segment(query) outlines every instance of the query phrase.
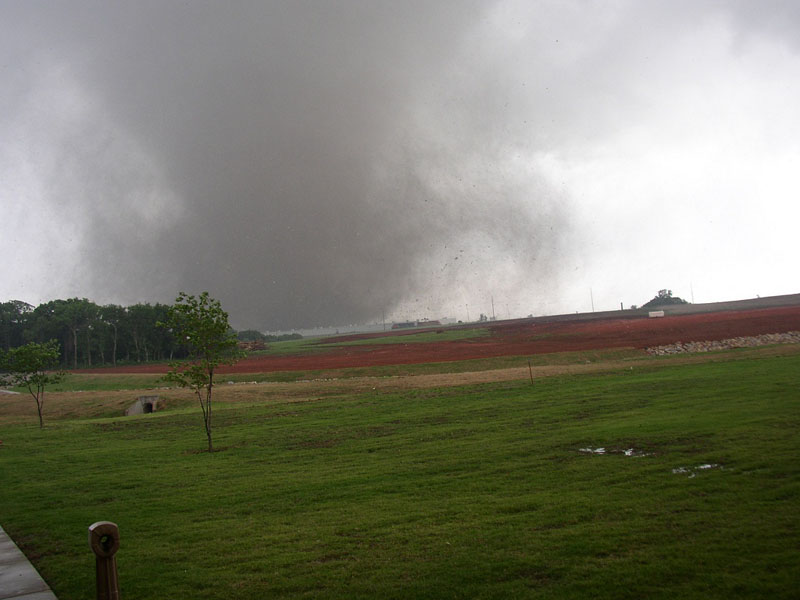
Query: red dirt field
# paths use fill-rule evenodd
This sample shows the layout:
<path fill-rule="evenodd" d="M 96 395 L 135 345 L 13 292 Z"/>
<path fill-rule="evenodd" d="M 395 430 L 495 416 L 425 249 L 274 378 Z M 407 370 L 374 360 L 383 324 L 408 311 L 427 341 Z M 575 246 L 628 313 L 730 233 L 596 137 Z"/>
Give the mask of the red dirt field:
<path fill-rule="evenodd" d="M 564 319 L 549 321 L 545 319 L 528 319 L 488 324 L 490 335 L 467 340 L 421 343 L 350 346 L 336 346 L 330 338 L 321 344 L 328 351 L 284 356 L 251 356 L 230 367 L 220 369 L 220 373 L 257 373 L 300 370 L 314 370 L 452 361 L 461 360 L 628 347 L 641 348 L 678 342 L 717 340 L 742 336 L 800 331 L 800 306 L 752 310 L 667 316 L 662 318 L 634 318 Z M 155 373 L 167 371 L 166 365 L 136 365 L 116 368 L 81 372 L 124 373 Z M 364 336 L 340 336 L 336 341 L 353 340 Z M 406 334 L 422 331 L 418 329 Z"/>

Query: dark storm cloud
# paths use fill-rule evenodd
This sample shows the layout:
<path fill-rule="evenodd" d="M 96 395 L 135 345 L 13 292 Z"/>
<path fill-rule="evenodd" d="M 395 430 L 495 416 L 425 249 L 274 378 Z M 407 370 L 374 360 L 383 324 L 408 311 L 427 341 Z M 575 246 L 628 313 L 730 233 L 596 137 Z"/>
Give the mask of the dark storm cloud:
<path fill-rule="evenodd" d="M 516 144 L 528 144 L 507 128 L 522 127 L 523 118 L 503 106 L 514 78 L 496 72 L 487 82 L 472 72 L 499 66 L 470 60 L 471 37 L 489 8 L 485 3 L 431 3 L 320 2 L 252 3 L 92 3 L 3 5 L 15 24 L 14 55 L 4 69 L 8 77 L 25 82 L 3 101 L 28 119 L 25 134 L 37 129 L 53 155 L 45 164 L 45 197 L 79 240 L 80 263 L 69 276 L 84 283 L 83 295 L 123 301 L 171 299 L 178 290 L 207 290 L 221 299 L 237 323 L 266 328 L 364 321 L 414 296 L 425 295 L 431 311 L 449 302 L 448 294 L 491 281 L 491 273 L 505 272 L 506 279 L 492 282 L 500 292 L 537 277 L 553 277 L 566 223 L 558 198 L 531 177 L 520 179 L 504 170 Z"/>
<path fill-rule="evenodd" d="M 49 3 L 0 0 L 0 197 L 4 218 L 0 247 L 21 256 L 5 265 L 0 285 L 49 297 L 79 295 L 105 302 L 170 301 L 177 291 L 208 291 L 222 300 L 237 325 L 266 328 L 353 322 L 387 316 L 456 316 L 453 308 L 483 301 L 488 311 L 490 294 L 527 315 L 541 303 L 571 311 L 586 287 L 625 278 L 637 260 L 643 273 L 654 270 L 642 249 L 647 232 L 676 229 L 664 219 L 650 219 L 662 201 L 684 198 L 700 179 L 717 186 L 702 198 L 726 198 L 728 176 L 693 175 L 691 161 L 713 147 L 711 169 L 737 163 L 736 173 L 791 187 L 796 121 L 792 100 L 800 20 L 797 2 L 693 1 L 614 2 L 538 0 L 407 2 L 91 2 Z M 761 161 L 778 170 L 769 177 L 757 176 L 750 166 Z M 621 271 L 607 272 L 607 257 L 620 254 Z M 700 223 L 696 206 L 675 220 Z M 762 148 L 741 141 L 765 139 Z"/>

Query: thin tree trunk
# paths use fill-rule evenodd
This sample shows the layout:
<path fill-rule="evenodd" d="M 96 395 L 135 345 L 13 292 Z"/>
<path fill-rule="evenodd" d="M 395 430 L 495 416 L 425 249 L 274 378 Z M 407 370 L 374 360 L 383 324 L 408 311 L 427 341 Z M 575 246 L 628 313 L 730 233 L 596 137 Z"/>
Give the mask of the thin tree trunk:
<path fill-rule="evenodd" d="M 208 449 L 209 453 L 213 453 L 212 433 L 211 414 L 212 416 L 211 395 L 211 390 L 209 387 L 206 403 L 206 421 L 205 426 L 207 435 L 208 443 Z"/>
<path fill-rule="evenodd" d="M 40 429 L 43 429 L 43 413 L 42 415 L 43 409 L 44 393 L 42 390 L 41 397 L 41 401 L 37 398 L 36 402 L 37 404 L 37 408 L 39 421 Z"/>
<path fill-rule="evenodd" d="M 77 327 L 72 327 L 73 339 L 73 369 L 77 369 L 77 356 L 78 352 L 77 331 Z"/>
<path fill-rule="evenodd" d="M 211 421 L 212 411 L 212 399 L 213 377 L 213 370 L 211 370 L 209 374 L 209 378 L 206 403 L 207 408 L 206 415 L 206 430 L 208 439 L 209 453 L 213 453 Z"/>
<path fill-rule="evenodd" d="M 203 390 L 199 387 L 195 389 L 203 415 L 204 426 L 208 442 L 208 451 L 209 453 L 213 452 L 213 448 L 211 430 L 210 396 L 209 393 L 208 388 L 205 388 L 205 400 L 203 397 Z"/>
<path fill-rule="evenodd" d="M 30 382 L 28 385 L 28 389 L 31 395 L 34 399 L 36 403 L 38 416 L 39 420 L 40 429 L 43 429 L 43 417 L 44 389 L 43 387 L 37 385 L 37 389 L 35 393 L 32 388 Z"/>
<path fill-rule="evenodd" d="M 117 344 L 117 328 L 116 324 L 112 324 L 114 331 L 113 341 L 112 358 L 112 364 L 116 367 Z"/>

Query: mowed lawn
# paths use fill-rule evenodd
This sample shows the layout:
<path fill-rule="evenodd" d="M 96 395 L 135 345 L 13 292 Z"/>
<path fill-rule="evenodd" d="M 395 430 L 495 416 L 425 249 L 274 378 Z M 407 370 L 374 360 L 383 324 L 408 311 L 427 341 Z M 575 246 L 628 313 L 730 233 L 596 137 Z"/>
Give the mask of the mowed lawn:
<path fill-rule="evenodd" d="M 800 354 L 679 366 L 657 361 L 616 372 L 474 386 L 330 396 L 309 401 L 271 400 L 256 404 L 219 404 L 215 416 L 217 454 L 205 454 L 200 408 L 181 408 L 139 417 L 50 421 L 42 432 L 33 423 L 0 427 L 0 524 L 20 544 L 62 600 L 94 597 L 94 558 L 87 545 L 87 527 L 96 520 L 114 520 L 122 531 L 118 562 L 123 599 L 200 598 L 797 598 L 800 576 Z"/>

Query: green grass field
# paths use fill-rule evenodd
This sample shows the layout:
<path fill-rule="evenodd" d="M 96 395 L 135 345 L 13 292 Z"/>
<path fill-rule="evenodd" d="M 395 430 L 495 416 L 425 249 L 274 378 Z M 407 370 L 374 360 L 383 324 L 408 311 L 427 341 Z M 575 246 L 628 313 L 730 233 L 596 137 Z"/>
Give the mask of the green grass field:
<path fill-rule="evenodd" d="M 262 401 L 216 404 L 215 455 L 206 454 L 199 408 L 182 406 L 142 417 L 48 419 L 43 432 L 31 423 L 0 425 L 0 523 L 27 553 L 61 600 L 93 597 L 94 558 L 87 545 L 87 526 L 98 520 L 112 520 L 120 525 L 122 544 L 118 556 L 122 598 L 710 598 L 795 598 L 800 582 L 800 354 L 777 356 L 755 353 L 683 366 L 655 359 L 606 373 L 433 389 L 343 392 L 302 400 L 265 394 Z M 605 454 L 584 451 L 603 447 Z"/>

